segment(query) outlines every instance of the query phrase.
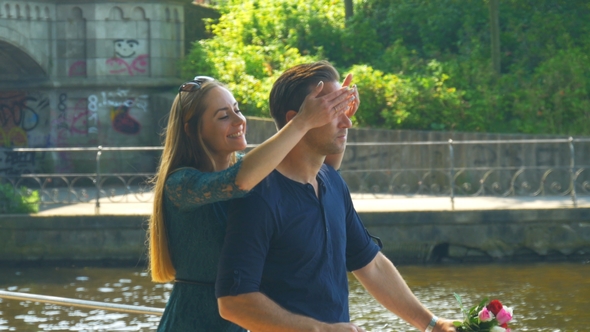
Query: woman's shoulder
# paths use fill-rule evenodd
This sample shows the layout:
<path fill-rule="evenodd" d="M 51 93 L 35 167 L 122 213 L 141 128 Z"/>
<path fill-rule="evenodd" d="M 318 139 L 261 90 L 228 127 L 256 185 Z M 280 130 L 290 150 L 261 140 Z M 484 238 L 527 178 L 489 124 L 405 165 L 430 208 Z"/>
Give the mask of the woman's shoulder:
<path fill-rule="evenodd" d="M 188 178 L 219 179 L 224 179 L 233 181 L 235 178 L 235 176 L 239 170 L 242 160 L 242 156 L 239 156 L 234 164 L 224 170 L 219 171 L 211 172 L 202 171 L 196 168 L 192 167 L 180 167 L 173 170 L 168 174 L 166 182 L 183 181 Z"/>
<path fill-rule="evenodd" d="M 191 167 L 179 167 L 179 168 L 172 170 L 168 175 L 166 179 L 166 184 L 177 183 L 182 182 L 185 177 L 190 176 L 188 177 L 200 176 L 204 174 L 206 174 L 205 173 L 195 168 Z"/>
<path fill-rule="evenodd" d="M 240 161 L 226 169 L 216 172 L 204 172 L 194 168 L 188 167 L 184 167 L 173 170 L 166 179 L 165 190 L 166 197 L 178 204 L 181 202 L 186 202 L 193 208 L 202 205 L 219 201 L 223 201 L 244 196 L 247 192 L 239 188 L 235 182 L 236 175 L 239 168 Z"/>
<path fill-rule="evenodd" d="M 198 174 L 205 173 L 193 167 L 180 167 L 173 170 L 168 174 L 168 178 L 173 177 L 182 177 L 183 175 L 190 174 Z"/>

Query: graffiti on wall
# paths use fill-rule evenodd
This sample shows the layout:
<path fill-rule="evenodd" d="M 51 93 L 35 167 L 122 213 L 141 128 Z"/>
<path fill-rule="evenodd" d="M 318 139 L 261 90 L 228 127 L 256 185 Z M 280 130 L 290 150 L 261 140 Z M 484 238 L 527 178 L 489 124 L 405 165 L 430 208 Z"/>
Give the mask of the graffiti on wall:
<path fill-rule="evenodd" d="M 105 91 L 85 97 L 69 97 L 66 92 L 59 95 L 57 107 L 58 111 L 57 115 L 52 122 L 52 126 L 54 134 L 54 141 L 56 146 L 85 145 L 91 145 L 100 144 L 97 140 L 100 126 L 100 114 L 104 114 L 103 120 L 110 118 L 112 127 L 115 131 L 127 135 L 135 135 L 141 132 L 141 123 L 130 114 L 132 110 L 146 113 L 148 105 L 148 95 L 133 96 L 128 90 L 119 89 L 115 91 Z M 86 136 L 86 141 L 80 141 L 80 136 Z"/>
<path fill-rule="evenodd" d="M 97 143 L 96 136 L 90 136 L 88 135 L 98 133 L 98 118 L 96 115 L 96 107 L 90 100 L 90 98 L 78 97 L 70 98 L 67 93 L 61 93 L 58 98 L 57 108 L 58 112 L 52 124 L 55 145 L 60 147 L 73 145 L 77 146 Z M 79 137 L 85 137 L 85 141 L 81 142 Z"/>
<path fill-rule="evenodd" d="M 90 94 L 79 91 L 57 92 L 51 100 L 47 95 L 35 92 L 0 92 L 0 148 L 30 147 L 63 147 L 109 145 L 118 145 L 132 135 L 138 136 L 142 134 L 143 120 L 151 121 L 148 110 L 148 95 L 135 93 L 129 90 L 119 89 L 108 91 L 99 91 Z M 58 162 L 50 163 L 41 162 L 43 153 L 5 151 L 0 149 L 0 174 L 14 174 L 33 173 L 48 165 L 53 165 L 56 172 L 71 172 L 74 168 L 73 154 L 66 152 L 58 152 L 46 155 Z"/>
<path fill-rule="evenodd" d="M 128 99 L 119 106 L 117 107 L 112 107 L 110 113 L 112 125 L 115 130 L 123 134 L 130 135 L 134 135 L 140 132 L 141 126 L 139 122 L 135 119 L 129 115 L 129 110 L 133 105 L 133 99 Z"/>
<path fill-rule="evenodd" d="M 0 147 L 37 147 L 46 146 L 47 142 L 47 135 L 40 135 L 34 131 L 41 122 L 41 118 L 48 118 L 49 110 L 49 100 L 46 96 L 39 94 L 29 94 L 22 92 L 4 92 L 0 94 Z"/>
<path fill-rule="evenodd" d="M 135 135 L 140 133 L 141 129 L 141 122 L 130 114 L 132 110 L 135 112 L 146 113 L 148 105 L 148 95 L 133 96 L 128 90 L 120 89 L 116 91 L 106 92 L 102 92 L 98 95 L 92 95 L 88 97 L 89 102 L 96 106 L 96 108 L 109 113 L 109 117 L 111 121 L 112 128 L 119 133 L 127 135 Z M 91 111 L 93 107 L 88 106 Z"/>
<path fill-rule="evenodd" d="M 43 131 L 37 130 L 42 123 L 42 119 L 48 119 L 49 109 L 49 99 L 45 96 L 40 94 L 19 92 L 4 92 L 0 94 L 0 147 L 12 148 L 19 147 L 46 147 L 49 143 L 49 135 Z M 35 171 L 37 164 L 37 154 L 34 152 L 19 152 L 3 150 L 0 154 L 0 174 L 7 175 L 19 175 L 25 173 L 31 173 Z"/>
<path fill-rule="evenodd" d="M 19 92 L 3 93 L 0 97 L 0 146 L 5 147 L 23 147 L 27 146 L 27 139 L 26 132 L 34 129 L 38 123 L 38 115 L 34 110 L 27 106 L 27 94 Z"/>
<path fill-rule="evenodd" d="M 67 93 L 62 93 L 58 95 L 57 106 L 57 113 L 52 122 L 51 128 L 52 140 L 53 145 L 57 147 L 82 146 L 96 142 L 96 137 L 88 137 L 87 115 L 88 111 L 86 102 L 86 98 L 70 98 Z M 70 172 L 73 168 L 69 153 L 61 151 L 56 153 L 59 161 L 55 163 L 55 172 Z"/>
<path fill-rule="evenodd" d="M 136 39 L 117 39 L 113 41 L 114 47 L 114 57 L 107 59 L 106 64 L 110 74 L 135 76 L 134 75 L 146 73 L 148 65 L 148 54 L 146 53 L 145 46 Z"/>
<path fill-rule="evenodd" d="M 85 60 L 79 60 L 71 64 L 68 70 L 68 77 L 85 77 L 87 74 L 87 64 Z"/>
<path fill-rule="evenodd" d="M 25 174 L 30 174 L 35 172 L 37 164 L 36 158 L 37 154 L 34 152 L 22 152 L 6 151 L 2 151 L 2 154 L 0 154 L 0 174 L 9 176 Z"/>

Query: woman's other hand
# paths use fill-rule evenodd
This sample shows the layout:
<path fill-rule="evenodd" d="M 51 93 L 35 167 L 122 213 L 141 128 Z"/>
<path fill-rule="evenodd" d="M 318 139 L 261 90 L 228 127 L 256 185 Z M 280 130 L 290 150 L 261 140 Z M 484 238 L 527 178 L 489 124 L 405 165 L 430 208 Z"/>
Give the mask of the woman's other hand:
<path fill-rule="evenodd" d="M 349 106 L 349 107 L 345 113 L 350 119 L 356 112 L 358 109 L 360 105 L 360 99 L 356 85 L 353 85 L 351 88 L 353 89 L 353 93 L 355 97 L 354 99 L 350 101 Z M 353 76 L 352 74 L 348 74 L 343 82 L 342 87 L 350 87 L 350 84 L 352 80 Z"/>

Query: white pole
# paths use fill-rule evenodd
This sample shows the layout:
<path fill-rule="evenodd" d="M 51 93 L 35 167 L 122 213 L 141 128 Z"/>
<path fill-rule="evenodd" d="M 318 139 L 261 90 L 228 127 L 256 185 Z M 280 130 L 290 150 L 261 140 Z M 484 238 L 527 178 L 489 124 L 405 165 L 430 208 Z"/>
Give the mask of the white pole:
<path fill-rule="evenodd" d="M 109 303 L 76 299 L 41 295 L 16 292 L 2 291 L 0 289 L 0 298 L 16 300 L 32 301 L 48 303 L 65 306 L 86 307 L 84 308 L 98 309 L 139 314 L 146 314 L 159 316 L 163 315 L 164 309 L 151 307 L 128 305 Z"/>

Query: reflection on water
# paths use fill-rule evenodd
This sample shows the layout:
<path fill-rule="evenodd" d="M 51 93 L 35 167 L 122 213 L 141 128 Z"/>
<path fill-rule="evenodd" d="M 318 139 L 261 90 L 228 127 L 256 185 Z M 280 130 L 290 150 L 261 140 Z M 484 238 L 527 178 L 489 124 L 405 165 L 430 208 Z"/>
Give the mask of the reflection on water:
<path fill-rule="evenodd" d="M 460 312 L 452 294 L 456 292 L 462 296 L 465 303 L 470 306 L 486 297 L 497 298 L 515 309 L 515 317 L 511 326 L 516 331 L 542 331 L 551 332 L 590 331 L 590 264 L 560 263 L 519 265 L 481 265 L 405 266 L 398 268 L 418 298 L 437 315 L 447 318 L 460 318 Z M 171 290 L 171 285 L 151 283 L 146 273 L 138 268 L 85 268 L 81 269 L 47 268 L 1 268 L 0 273 L 0 290 L 4 290 L 134 305 L 163 307 Z M 0 300 L 0 331 L 146 331 L 155 329 L 159 320 L 159 316 L 141 315 L 59 306 L 28 301 Z M 418 331 L 378 305 L 352 277 L 351 279 L 351 319 L 369 331 Z"/>

